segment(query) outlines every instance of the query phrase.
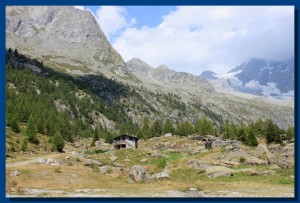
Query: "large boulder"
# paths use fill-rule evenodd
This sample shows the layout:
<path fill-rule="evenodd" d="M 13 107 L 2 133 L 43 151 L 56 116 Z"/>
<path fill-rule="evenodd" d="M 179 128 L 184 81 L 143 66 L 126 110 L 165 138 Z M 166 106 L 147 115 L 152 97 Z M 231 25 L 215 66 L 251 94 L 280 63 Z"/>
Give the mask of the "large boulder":
<path fill-rule="evenodd" d="M 103 165 L 105 166 L 99 167 L 100 173 L 105 174 L 109 172 L 110 170 L 111 172 L 111 166 Z"/>
<path fill-rule="evenodd" d="M 47 165 L 60 165 L 60 162 L 59 161 L 52 158 L 48 158 L 46 162 Z"/>
<path fill-rule="evenodd" d="M 128 177 L 129 182 L 146 182 L 150 181 L 150 177 L 148 173 L 142 166 L 136 165 L 132 167 L 129 174 L 129 179 Z"/>
<path fill-rule="evenodd" d="M 284 158 L 281 157 L 276 160 L 276 165 L 277 165 L 282 168 L 293 168 L 294 166 L 294 162 Z"/>
<path fill-rule="evenodd" d="M 272 145 L 268 147 L 269 151 L 273 154 L 282 154 L 286 152 L 284 151 L 286 151 L 284 147 L 279 144 L 274 144 L 276 145 Z"/>
<path fill-rule="evenodd" d="M 237 151 L 230 152 L 225 156 L 224 160 L 227 161 L 240 162 L 242 158 L 243 160 L 244 158 L 244 163 L 248 165 L 257 165 L 266 164 L 266 162 L 249 154 L 242 150 Z"/>
<path fill-rule="evenodd" d="M 254 156 L 260 158 L 264 158 L 266 157 L 268 161 L 269 164 L 274 164 L 276 162 L 275 157 L 269 150 L 267 146 L 263 144 L 259 144 L 256 149 L 253 153 Z"/>
<path fill-rule="evenodd" d="M 172 133 L 168 133 L 164 135 L 162 136 L 164 137 L 172 137 Z"/>
<path fill-rule="evenodd" d="M 206 174 L 209 176 L 214 174 L 217 173 L 223 172 L 229 174 L 236 172 L 236 171 L 227 167 L 223 166 L 209 166 L 211 167 L 207 167 L 205 170 Z"/>
<path fill-rule="evenodd" d="M 206 168 L 210 167 L 211 165 L 203 161 L 199 160 L 193 160 L 189 162 L 188 161 L 187 166 L 198 171 L 202 173 L 205 172 Z"/>
<path fill-rule="evenodd" d="M 101 162 L 96 160 L 89 159 L 84 162 L 84 166 L 91 166 L 92 165 L 101 166 L 105 165 Z"/>
<path fill-rule="evenodd" d="M 162 172 L 154 174 L 150 177 L 153 179 L 157 179 L 161 180 L 166 179 L 170 179 L 169 172 L 169 171 L 165 169 L 165 170 L 162 171 Z"/>

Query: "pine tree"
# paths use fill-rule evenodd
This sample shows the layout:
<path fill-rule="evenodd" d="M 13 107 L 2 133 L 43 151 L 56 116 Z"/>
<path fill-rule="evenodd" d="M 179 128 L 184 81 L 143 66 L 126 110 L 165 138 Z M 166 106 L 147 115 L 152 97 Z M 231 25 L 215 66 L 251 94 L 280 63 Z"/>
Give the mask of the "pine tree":
<path fill-rule="evenodd" d="M 37 128 L 37 132 L 41 134 L 45 134 L 45 123 L 43 118 L 41 116 L 39 120 L 38 119 Z"/>
<path fill-rule="evenodd" d="M 173 129 L 173 125 L 171 121 L 172 120 L 167 119 L 164 123 L 162 128 L 162 132 L 163 134 L 170 133 L 174 134 L 175 132 L 174 127 Z"/>
<path fill-rule="evenodd" d="M 91 145 L 91 146 L 95 146 L 95 142 L 99 140 L 99 129 L 95 129 L 94 133 L 94 137 L 92 142 Z"/>
<path fill-rule="evenodd" d="M 249 141 L 245 130 L 243 125 L 242 125 L 239 130 L 238 133 L 238 140 L 239 140 L 244 143 L 244 144 L 249 145 Z"/>
<path fill-rule="evenodd" d="M 150 132 L 151 130 L 151 137 L 156 137 L 160 136 L 162 132 L 161 128 L 161 124 L 158 120 L 154 120 L 156 121 L 152 124 L 151 128 Z"/>
<path fill-rule="evenodd" d="M 60 133 L 58 132 L 56 132 L 54 136 L 53 136 L 51 140 L 52 144 L 56 147 L 57 151 L 62 152 L 65 144 L 64 141 L 64 140 Z"/>
<path fill-rule="evenodd" d="M 287 138 L 291 140 L 292 139 L 294 138 L 294 127 L 290 126 L 289 126 L 286 132 L 287 136 Z"/>
<path fill-rule="evenodd" d="M 278 130 L 279 132 L 279 129 L 277 125 L 273 123 L 273 121 L 269 119 L 269 120 L 266 121 L 266 140 L 268 144 L 273 142 L 280 143 L 281 141 L 280 136 Z"/>
<path fill-rule="evenodd" d="M 185 136 L 190 135 L 194 133 L 194 128 L 192 124 L 190 122 L 186 121 L 185 122 L 178 124 L 176 133 L 181 136 Z"/>
<path fill-rule="evenodd" d="M 23 139 L 23 144 L 22 142 L 21 149 L 22 151 L 26 151 L 27 149 L 28 143 L 27 139 Z"/>
<path fill-rule="evenodd" d="M 254 134 L 254 130 L 251 128 L 250 127 L 248 134 L 248 141 L 249 141 L 248 145 L 251 146 L 256 147 L 258 144 L 258 142 Z"/>
<path fill-rule="evenodd" d="M 147 117 L 146 116 L 143 120 L 142 125 L 142 130 L 145 138 L 149 138 L 150 136 L 151 131 L 150 130 L 149 121 Z"/>
<path fill-rule="evenodd" d="M 18 133 L 20 132 L 20 129 L 18 124 L 15 118 L 13 117 L 10 123 L 11 128 L 13 132 Z"/>
<path fill-rule="evenodd" d="M 26 135 L 28 139 L 29 142 L 33 144 L 39 144 L 39 141 L 37 137 L 37 133 L 35 121 L 34 117 L 31 114 L 28 121 L 28 123 L 26 131 Z"/>

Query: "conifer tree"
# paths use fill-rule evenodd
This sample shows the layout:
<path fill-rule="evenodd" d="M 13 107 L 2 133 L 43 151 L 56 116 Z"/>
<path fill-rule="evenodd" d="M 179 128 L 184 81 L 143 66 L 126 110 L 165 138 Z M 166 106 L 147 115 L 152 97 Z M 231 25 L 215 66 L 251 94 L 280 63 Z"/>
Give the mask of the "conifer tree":
<path fill-rule="evenodd" d="M 250 127 L 248 134 L 248 143 L 249 141 L 248 145 L 251 146 L 256 147 L 258 144 L 258 142 L 254 134 L 254 130 L 251 128 Z"/>
<path fill-rule="evenodd" d="M 158 120 L 154 120 L 156 121 L 152 124 L 151 128 L 150 132 L 151 130 L 151 137 L 156 137 L 160 136 L 162 132 L 161 128 L 161 124 Z"/>
<path fill-rule="evenodd" d="M 291 140 L 292 139 L 294 138 L 294 127 L 290 126 L 289 126 L 286 132 L 287 136 L 287 138 Z"/>
<path fill-rule="evenodd" d="M 10 123 L 11 128 L 13 132 L 18 133 L 20 132 L 20 129 L 18 124 L 15 118 L 13 117 Z"/>
<path fill-rule="evenodd" d="M 64 140 L 60 133 L 58 132 L 56 132 L 54 136 L 53 136 L 51 140 L 53 145 L 56 147 L 57 151 L 62 152 L 65 144 L 64 141 Z"/>
<path fill-rule="evenodd" d="M 142 124 L 142 131 L 144 132 L 141 132 L 145 135 L 142 137 L 146 138 L 149 138 L 150 136 L 151 131 L 150 130 L 149 121 L 147 117 L 144 117 Z"/>
<path fill-rule="evenodd" d="M 33 144 L 39 144 L 39 141 L 37 137 L 37 133 L 35 121 L 34 117 L 31 114 L 28 121 L 28 123 L 26 131 L 26 135 L 28 139 L 29 142 Z"/>
<path fill-rule="evenodd" d="M 173 129 L 173 125 L 171 121 L 172 120 L 167 119 L 164 123 L 163 125 L 162 132 L 163 134 L 170 133 L 174 134 L 175 132 L 174 127 Z"/>

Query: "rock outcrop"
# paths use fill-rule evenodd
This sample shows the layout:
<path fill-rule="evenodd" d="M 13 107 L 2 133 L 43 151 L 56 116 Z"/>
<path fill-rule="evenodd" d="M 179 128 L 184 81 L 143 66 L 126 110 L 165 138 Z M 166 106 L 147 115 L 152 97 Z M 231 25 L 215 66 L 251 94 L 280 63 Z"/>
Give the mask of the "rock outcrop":
<path fill-rule="evenodd" d="M 128 182 L 147 182 L 151 180 L 149 179 L 151 179 L 149 174 L 148 173 L 142 166 L 136 165 L 137 166 L 133 166 L 130 171 L 128 180 L 130 181 Z"/>

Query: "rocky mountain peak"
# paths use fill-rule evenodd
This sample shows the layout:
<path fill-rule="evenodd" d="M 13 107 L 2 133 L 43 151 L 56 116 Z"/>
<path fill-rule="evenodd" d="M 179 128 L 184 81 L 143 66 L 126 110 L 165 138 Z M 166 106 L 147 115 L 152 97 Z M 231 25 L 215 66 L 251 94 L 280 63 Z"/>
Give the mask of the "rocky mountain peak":
<path fill-rule="evenodd" d="M 100 72 L 108 76 L 116 74 L 122 77 L 126 77 L 129 73 L 122 58 L 112 47 L 103 33 L 93 15 L 88 11 L 81 10 L 70 6 L 45 6 L 41 7 L 35 6 L 9 6 L 6 10 L 6 47 L 20 50 L 24 54 L 38 58 L 46 62 L 47 65 L 70 73 L 77 74 L 95 73 Z"/>
<path fill-rule="evenodd" d="M 169 70 L 168 66 L 165 65 L 161 65 L 159 66 L 155 69 L 164 70 Z"/>

